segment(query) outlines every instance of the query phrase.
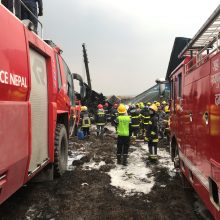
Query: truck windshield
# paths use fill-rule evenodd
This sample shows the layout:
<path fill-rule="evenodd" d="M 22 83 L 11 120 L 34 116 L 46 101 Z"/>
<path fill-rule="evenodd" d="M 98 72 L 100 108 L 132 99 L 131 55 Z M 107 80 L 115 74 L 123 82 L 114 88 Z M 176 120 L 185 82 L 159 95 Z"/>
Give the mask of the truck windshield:
<path fill-rule="evenodd" d="M 70 70 L 65 61 L 63 60 L 64 69 L 67 81 L 68 87 L 68 95 L 70 99 L 72 107 L 74 104 L 74 88 L 72 75 Z"/>

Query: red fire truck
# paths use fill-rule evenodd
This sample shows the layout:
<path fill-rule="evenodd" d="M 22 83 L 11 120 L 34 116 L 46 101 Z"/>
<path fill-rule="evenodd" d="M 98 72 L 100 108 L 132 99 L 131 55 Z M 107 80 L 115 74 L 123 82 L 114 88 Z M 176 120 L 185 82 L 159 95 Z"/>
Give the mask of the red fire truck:
<path fill-rule="evenodd" d="M 3 6 L 0 3 L 0 108 L 0 204 L 4 201 L 24 184 L 41 171 L 47 173 L 47 177 L 53 178 L 53 174 L 59 176 L 63 174 L 66 169 L 67 163 L 67 155 L 70 113 L 70 107 L 74 105 L 73 76 L 60 54 L 61 50 L 49 41 L 45 42 L 37 35 L 28 29 L 25 25 Z"/>
<path fill-rule="evenodd" d="M 192 185 L 214 217 L 216 219 L 220 219 L 220 128 L 220 39 L 220 5 L 217 8 L 193 38 L 181 52 L 178 58 L 185 57 L 183 61 L 172 73 L 170 77 L 171 87 L 171 155 L 175 165 L 180 167 L 184 176 Z"/>

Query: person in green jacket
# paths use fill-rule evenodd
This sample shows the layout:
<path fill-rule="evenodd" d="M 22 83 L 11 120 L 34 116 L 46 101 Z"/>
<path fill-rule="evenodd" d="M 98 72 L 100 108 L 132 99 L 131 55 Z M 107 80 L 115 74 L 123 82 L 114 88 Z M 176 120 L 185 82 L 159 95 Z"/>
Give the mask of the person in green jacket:
<path fill-rule="evenodd" d="M 117 132 L 118 136 L 117 141 L 117 164 L 121 164 L 121 156 L 123 159 L 122 163 L 125 167 L 127 165 L 127 161 L 129 145 L 130 143 L 130 124 L 131 120 L 129 116 L 126 113 L 126 107 L 122 104 L 120 104 L 117 110 L 118 110 L 119 115 L 116 120 L 117 128 Z"/>

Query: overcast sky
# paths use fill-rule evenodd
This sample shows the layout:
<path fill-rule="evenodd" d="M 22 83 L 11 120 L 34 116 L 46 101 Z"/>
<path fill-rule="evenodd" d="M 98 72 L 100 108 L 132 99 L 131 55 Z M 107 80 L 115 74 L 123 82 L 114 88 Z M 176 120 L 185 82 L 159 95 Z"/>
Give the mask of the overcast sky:
<path fill-rule="evenodd" d="M 103 0 L 44 0 L 44 16 L 43 18 L 45 38 L 51 39 L 64 50 L 63 56 L 70 68 L 72 72 L 76 72 L 85 77 L 85 71 L 82 52 L 82 43 L 86 43 L 89 61 L 89 65 L 93 89 L 106 95 L 137 95 L 155 84 L 155 79 L 165 77 L 171 52 L 175 37 L 187 37 L 192 38 L 219 4 L 219 0 L 186 0 L 182 1 L 174 0 Z"/>

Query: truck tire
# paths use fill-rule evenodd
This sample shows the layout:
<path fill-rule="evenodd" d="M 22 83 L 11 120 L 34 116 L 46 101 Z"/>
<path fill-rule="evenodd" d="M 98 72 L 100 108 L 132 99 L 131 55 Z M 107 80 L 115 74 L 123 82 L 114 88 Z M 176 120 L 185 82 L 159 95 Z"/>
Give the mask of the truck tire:
<path fill-rule="evenodd" d="M 63 175 L 67 168 L 68 152 L 68 143 L 67 132 L 65 126 L 62 124 L 57 124 L 55 132 L 55 137 L 54 156 L 54 177 L 59 177 Z"/>

